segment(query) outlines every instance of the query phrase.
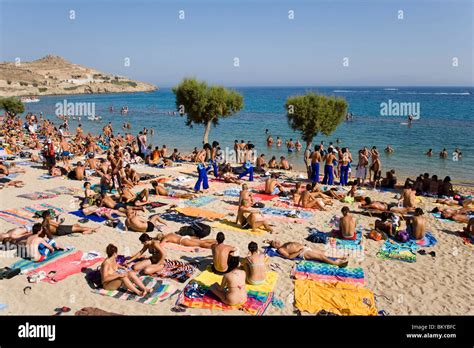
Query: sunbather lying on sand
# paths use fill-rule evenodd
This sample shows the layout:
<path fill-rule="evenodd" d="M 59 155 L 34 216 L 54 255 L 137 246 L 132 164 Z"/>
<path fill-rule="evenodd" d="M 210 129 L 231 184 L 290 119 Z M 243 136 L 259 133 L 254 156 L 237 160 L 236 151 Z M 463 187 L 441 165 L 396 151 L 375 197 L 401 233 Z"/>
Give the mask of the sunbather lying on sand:
<path fill-rule="evenodd" d="M 118 264 L 116 260 L 117 254 L 117 247 L 111 244 L 109 244 L 106 249 L 107 259 L 102 264 L 100 270 L 102 283 L 102 287 L 106 290 L 116 290 L 123 285 L 130 291 L 140 296 L 145 296 L 149 291 L 138 277 L 134 271 L 130 271 L 125 267 Z"/>
<path fill-rule="evenodd" d="M 450 208 L 440 209 L 436 208 L 431 211 L 434 213 L 436 213 L 440 212 L 443 219 L 447 219 L 455 221 L 461 223 L 468 223 L 470 216 L 473 212 L 471 210 L 462 208 L 460 209 L 454 209 Z"/>
<path fill-rule="evenodd" d="M 125 204 L 137 206 L 137 207 L 149 204 L 150 203 L 148 199 L 149 198 L 149 194 L 148 189 L 143 189 L 140 193 L 136 194 L 135 194 L 124 184 L 122 184 L 120 190 L 120 198 L 121 202 Z"/>
<path fill-rule="evenodd" d="M 6 232 L 0 233 L 0 242 L 4 243 L 17 243 L 23 241 L 27 238 L 33 234 L 31 232 L 32 228 L 31 226 L 26 226 L 22 227 L 18 227 L 11 229 Z"/>
<path fill-rule="evenodd" d="M 320 197 L 320 193 L 318 192 L 312 193 L 312 184 L 307 184 L 306 189 L 301 195 L 299 200 L 298 205 L 304 208 L 312 208 L 321 210 L 326 211 L 326 205 L 332 205 L 332 202 L 327 197 L 323 198 Z"/>
<path fill-rule="evenodd" d="M 136 210 L 127 210 L 126 215 L 125 225 L 127 231 L 130 230 L 134 232 L 154 232 L 156 227 L 158 227 L 158 223 L 165 225 L 167 225 L 166 221 L 161 218 L 158 214 L 151 216 L 147 219 L 139 215 Z"/>
<path fill-rule="evenodd" d="M 132 266 L 133 270 L 137 271 L 141 270 L 143 274 L 151 275 L 159 271 L 163 268 L 164 262 L 166 256 L 166 252 L 160 242 L 159 240 L 152 239 L 148 234 L 144 233 L 138 237 L 143 246 L 141 250 L 136 253 L 129 259 L 124 263 L 127 265 L 131 264 L 135 260 L 139 258 L 144 259 L 137 262 Z M 151 257 L 142 257 L 146 251 L 149 251 Z"/>
<path fill-rule="evenodd" d="M 213 245 L 217 243 L 217 241 L 213 239 L 200 239 L 194 236 L 182 236 L 175 233 L 170 233 L 166 234 L 159 233 L 155 238 L 163 244 L 166 243 L 171 243 L 184 246 L 194 247 L 198 247 L 202 248 L 211 249 Z"/>
<path fill-rule="evenodd" d="M 253 232 L 257 232 L 258 228 L 263 228 L 270 233 L 273 233 L 273 230 L 268 222 L 258 210 L 252 208 L 249 200 L 244 199 L 239 207 L 236 219 L 236 224 L 241 224 L 242 228 L 247 229 L 251 228 Z"/>
<path fill-rule="evenodd" d="M 160 183 L 156 181 L 152 181 L 151 183 L 153 187 L 153 191 L 150 193 L 154 193 L 160 196 L 171 197 L 186 199 L 193 199 L 197 197 L 197 195 L 196 194 L 186 193 L 180 193 L 175 190 L 167 189 Z"/>
<path fill-rule="evenodd" d="M 341 267 L 346 267 L 348 264 L 348 260 L 345 258 L 337 258 L 333 260 L 325 256 L 322 251 L 315 250 L 309 247 L 297 242 L 287 242 L 283 244 L 281 242 L 274 240 L 264 241 L 277 250 L 280 255 L 289 259 L 295 259 L 299 257 L 305 260 L 312 260 L 319 261 L 333 265 Z"/>
<path fill-rule="evenodd" d="M 77 233 L 90 234 L 97 231 L 100 227 L 99 226 L 94 228 L 79 225 L 79 224 L 70 225 L 66 225 L 52 219 L 50 211 L 47 210 L 43 212 L 42 217 L 43 219 L 42 224 L 44 235 L 51 239 L 53 238 L 53 235 L 60 236 L 69 235 L 67 234 Z"/>

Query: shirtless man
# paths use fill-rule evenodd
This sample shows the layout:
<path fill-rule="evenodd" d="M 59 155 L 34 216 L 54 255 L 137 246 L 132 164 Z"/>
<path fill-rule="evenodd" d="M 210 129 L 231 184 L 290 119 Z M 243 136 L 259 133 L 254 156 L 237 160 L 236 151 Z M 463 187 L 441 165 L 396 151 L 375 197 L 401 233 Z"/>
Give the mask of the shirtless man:
<path fill-rule="evenodd" d="M 336 157 L 332 151 L 330 151 L 324 156 L 323 160 L 325 161 L 324 175 L 323 182 L 321 182 L 325 185 L 327 184 L 329 185 L 333 185 L 334 175 L 334 169 L 333 167 Z"/>
<path fill-rule="evenodd" d="M 197 197 L 197 195 L 189 193 L 179 193 L 174 190 L 170 189 L 166 189 L 162 184 L 157 181 L 152 181 L 151 184 L 153 187 L 153 192 L 158 195 L 160 196 L 169 197 L 181 198 L 186 199 L 193 199 Z"/>
<path fill-rule="evenodd" d="M 163 268 L 166 255 L 165 251 L 162 244 L 157 240 L 151 238 L 148 234 L 144 233 L 139 237 L 139 239 L 143 246 L 142 249 L 132 256 L 130 259 L 126 260 L 125 264 L 129 265 L 135 260 L 139 258 L 143 258 L 144 253 L 148 250 L 151 256 L 144 259 L 133 264 L 132 268 L 136 271 L 140 271 L 141 270 L 143 274 L 151 275 L 159 271 Z"/>
<path fill-rule="evenodd" d="M 411 236 L 417 240 L 420 240 L 424 238 L 426 230 L 426 218 L 422 209 L 420 208 L 416 208 L 415 211 L 414 216 L 407 218 L 407 231 L 410 235 Z"/>
<path fill-rule="evenodd" d="M 150 203 L 148 199 L 149 197 L 149 193 L 147 188 L 143 189 L 140 193 L 136 194 L 133 193 L 129 188 L 125 186 L 125 183 L 122 183 L 121 189 L 120 192 L 120 199 L 122 203 L 127 204 L 133 205 L 138 207 L 146 205 Z"/>
<path fill-rule="evenodd" d="M 60 136 L 60 141 L 59 145 L 61 150 L 61 155 L 60 155 L 63 162 L 64 167 L 68 170 L 70 169 L 70 163 L 69 163 L 71 151 L 70 153 L 70 146 L 69 144 L 63 135 Z"/>
<path fill-rule="evenodd" d="M 360 207 L 365 209 L 369 209 L 381 211 L 382 212 L 387 211 L 392 207 L 387 204 L 387 203 L 376 201 L 372 201 L 370 197 L 365 197 L 363 202 L 361 203 Z"/>
<path fill-rule="evenodd" d="M 266 155 L 262 154 L 257 158 L 256 165 L 256 171 L 261 173 L 265 172 L 265 168 L 266 164 L 265 156 Z"/>
<path fill-rule="evenodd" d="M 272 173 L 270 177 L 265 182 L 265 189 L 264 193 L 272 195 L 277 195 L 281 192 L 284 192 L 284 189 L 282 185 L 278 182 L 276 173 Z"/>
<path fill-rule="evenodd" d="M 264 218 L 262 214 L 256 209 L 252 209 L 249 201 L 244 199 L 241 203 L 239 207 L 236 219 L 236 224 L 240 224 L 244 229 L 252 228 L 252 232 L 257 232 L 258 228 L 262 228 L 269 232 L 269 233 L 273 233 L 273 230 L 268 222 Z"/>
<path fill-rule="evenodd" d="M 282 156 L 281 155 L 280 160 L 279 168 L 285 170 L 292 170 L 292 166 L 284 156 Z"/>
<path fill-rule="evenodd" d="M 255 203 L 253 196 L 253 193 L 249 191 L 248 186 L 247 184 L 243 184 L 242 187 L 239 198 L 239 205 L 241 205 L 243 200 L 247 200 L 249 202 L 250 206 L 253 206 Z"/>
<path fill-rule="evenodd" d="M 305 260 L 312 260 L 319 261 L 333 265 L 341 267 L 346 267 L 348 264 L 348 260 L 345 258 L 336 258 L 336 260 L 331 259 L 325 256 L 323 252 L 318 250 L 315 250 L 300 243 L 296 242 L 287 242 L 283 244 L 278 241 L 274 240 L 272 241 L 263 241 L 268 243 L 271 247 L 276 249 L 279 254 L 284 257 L 290 259 L 295 259 L 299 257 Z"/>
<path fill-rule="evenodd" d="M 87 166 L 90 170 L 94 170 L 96 172 L 95 176 L 100 176 L 102 172 L 98 172 L 99 163 L 100 163 L 98 159 L 95 158 L 94 154 L 89 154 L 86 159 L 86 168 Z"/>
<path fill-rule="evenodd" d="M 132 185 L 132 186 L 137 185 L 140 181 L 140 176 L 135 170 L 131 168 L 130 164 L 127 164 L 125 167 L 124 171 L 125 173 L 125 178 L 123 179 L 127 179 Z"/>
<path fill-rule="evenodd" d="M 405 214 L 409 212 L 411 212 L 415 210 L 416 200 L 416 192 L 411 184 L 408 184 L 403 190 L 401 199 L 403 206 L 401 207 L 391 207 L 390 210 L 391 211 L 398 213 Z"/>
<path fill-rule="evenodd" d="M 455 209 L 447 208 L 443 210 L 441 210 L 441 217 L 445 219 L 449 219 L 460 223 L 467 223 L 470 219 L 468 213 L 472 213 L 472 211 L 471 210 L 462 208 L 457 210 Z"/>
<path fill-rule="evenodd" d="M 87 181 L 87 178 L 85 174 L 85 167 L 81 161 L 80 161 L 78 162 L 77 163 L 75 168 L 74 168 L 69 172 L 67 176 L 69 179 L 82 181 L 82 180 L 86 179 Z"/>
<path fill-rule="evenodd" d="M 217 244 L 215 244 L 211 247 L 213 259 L 212 272 L 219 274 L 224 274 L 229 272 L 236 268 L 239 264 L 239 256 L 234 254 L 239 251 L 238 249 L 229 245 L 224 244 L 225 236 L 223 232 L 218 232 L 216 238 Z"/>
<path fill-rule="evenodd" d="M 39 235 L 43 232 L 43 228 L 40 223 L 36 223 L 38 224 L 33 225 L 32 231 L 32 235 L 26 239 L 26 243 L 28 254 L 31 259 L 36 262 L 40 262 L 47 258 L 49 254 L 57 250 L 62 250 L 64 249 L 57 245 L 55 241 L 51 238 L 44 238 Z"/>
<path fill-rule="evenodd" d="M 319 146 L 315 146 L 314 151 L 311 156 L 311 181 L 313 185 L 313 186 L 317 183 L 319 182 L 320 165 L 321 159 L 321 155 L 320 151 L 321 147 Z"/>
<path fill-rule="evenodd" d="M 149 291 L 140 279 L 139 279 L 134 271 L 130 271 L 125 267 L 118 264 L 116 260 L 118 251 L 116 246 L 109 244 L 106 249 L 107 259 L 105 259 L 100 268 L 102 287 L 106 290 L 116 290 L 124 284 L 128 290 L 139 296 L 145 296 Z"/>
<path fill-rule="evenodd" d="M 356 176 L 358 180 L 359 185 L 360 185 L 364 186 L 367 174 L 368 157 L 364 150 L 359 150 L 358 165 L 357 163 L 356 172 Z"/>
<path fill-rule="evenodd" d="M 357 236 L 356 231 L 356 220 L 352 214 L 350 214 L 348 206 L 344 206 L 341 210 L 341 211 L 343 215 L 340 219 L 339 221 L 340 233 L 343 239 L 350 240 L 355 240 Z"/>
<path fill-rule="evenodd" d="M 232 272 L 227 273 L 223 276 L 221 284 L 215 283 L 211 285 L 210 290 L 224 303 L 228 305 L 241 305 L 247 303 L 247 292 L 245 287 L 246 279 L 246 275 L 245 271 L 236 268 Z"/>
<path fill-rule="evenodd" d="M 130 230 L 134 232 L 154 232 L 156 227 L 158 227 L 157 224 L 160 223 L 167 226 L 166 221 L 161 218 L 158 214 L 151 216 L 147 219 L 143 217 L 138 215 L 137 211 L 133 210 L 127 210 L 126 214 L 125 225 L 127 231 Z"/>
<path fill-rule="evenodd" d="M 43 222 L 42 220 L 42 234 L 46 235 L 49 239 L 53 239 L 53 235 L 60 236 L 68 235 L 74 233 L 90 234 L 96 232 L 100 227 L 98 226 L 94 228 L 83 226 L 79 224 L 69 225 L 65 225 L 60 222 L 56 221 L 52 219 L 50 211 L 48 209 L 42 213 Z"/>
<path fill-rule="evenodd" d="M 298 205 L 304 208 L 313 208 L 325 211 L 328 209 L 325 209 L 326 204 L 323 199 L 319 197 L 315 197 L 312 192 L 312 187 L 311 183 L 306 185 L 306 190 L 302 192 Z"/>
<path fill-rule="evenodd" d="M 369 179 L 373 178 L 374 185 L 379 178 L 379 174 L 381 167 L 381 163 L 378 150 L 375 146 L 373 146 L 371 152 L 371 156 L 372 162 L 369 168 Z M 371 174 L 373 171 L 373 177 Z"/>
<path fill-rule="evenodd" d="M 301 188 L 302 184 L 301 182 L 297 182 L 295 186 L 295 189 L 291 190 L 291 194 L 292 200 L 293 205 L 298 205 L 299 202 L 301 197 Z"/>
<path fill-rule="evenodd" d="M 196 247 L 208 249 L 211 249 L 213 245 L 217 243 L 217 241 L 213 239 L 199 239 L 198 237 L 192 236 L 186 235 L 188 236 L 182 236 L 175 233 L 170 233 L 166 234 L 160 233 L 155 238 L 160 241 L 161 244 L 170 243 L 185 246 L 192 247 Z"/>

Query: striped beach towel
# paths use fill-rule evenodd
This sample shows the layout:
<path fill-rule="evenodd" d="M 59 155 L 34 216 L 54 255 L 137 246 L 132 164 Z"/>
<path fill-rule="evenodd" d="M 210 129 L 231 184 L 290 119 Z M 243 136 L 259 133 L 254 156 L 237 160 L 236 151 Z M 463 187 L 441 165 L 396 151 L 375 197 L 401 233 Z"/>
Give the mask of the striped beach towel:
<path fill-rule="evenodd" d="M 138 303 L 154 305 L 167 299 L 177 293 L 176 287 L 169 282 L 158 279 L 148 276 L 139 277 L 147 288 L 152 288 L 153 290 L 145 296 L 141 297 L 133 293 L 122 287 L 117 290 L 94 289 L 94 292 L 102 295 L 111 297 L 117 299 L 138 302 Z"/>
<path fill-rule="evenodd" d="M 54 253 L 49 254 L 47 258 L 44 260 L 40 262 L 36 262 L 28 259 L 22 259 L 12 264 L 9 268 L 13 269 L 18 268 L 19 268 L 23 271 L 35 269 L 42 266 L 51 261 L 57 259 L 62 256 L 66 255 L 72 252 L 75 249 L 71 248 L 73 249 L 68 249 L 59 251 L 55 251 Z"/>
<path fill-rule="evenodd" d="M 296 264 L 291 271 L 291 275 L 296 279 L 306 279 L 324 282 L 335 282 L 339 281 L 362 285 L 364 284 L 364 273 L 363 269 L 359 267 L 355 268 L 345 267 L 344 268 L 324 263 L 313 261 L 307 261 L 303 260 Z"/>
<path fill-rule="evenodd" d="M 32 200 L 38 200 L 54 198 L 58 196 L 58 194 L 51 193 L 47 192 L 32 192 L 34 193 L 29 193 L 18 195 L 18 197 L 24 198 Z"/>
<path fill-rule="evenodd" d="M 217 200 L 217 198 L 212 196 L 201 196 L 196 198 L 184 201 L 183 203 L 188 206 L 196 207 L 200 207 L 208 204 L 216 200 Z"/>

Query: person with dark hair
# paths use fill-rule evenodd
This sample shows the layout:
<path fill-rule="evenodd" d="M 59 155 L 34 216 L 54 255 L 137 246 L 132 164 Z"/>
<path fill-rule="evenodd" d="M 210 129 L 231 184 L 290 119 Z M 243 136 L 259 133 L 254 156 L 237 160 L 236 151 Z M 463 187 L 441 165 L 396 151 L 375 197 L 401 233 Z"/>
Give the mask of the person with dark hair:
<path fill-rule="evenodd" d="M 124 266 L 118 264 L 116 259 L 118 251 L 117 247 L 113 244 L 109 244 L 106 249 L 107 259 L 105 259 L 100 268 L 102 287 L 106 290 L 116 290 L 123 285 L 130 291 L 139 296 L 145 296 L 149 291 L 134 271 L 130 271 Z"/>
<path fill-rule="evenodd" d="M 313 192 L 313 188 L 311 183 L 306 185 L 306 190 L 302 192 L 298 204 L 300 206 L 303 208 L 311 208 L 318 209 L 324 211 L 328 210 L 324 208 L 328 204 L 326 199 L 325 198 L 321 198 L 322 193 L 318 192 Z"/>
<path fill-rule="evenodd" d="M 146 232 L 140 235 L 139 239 L 143 246 L 141 250 L 136 253 L 129 259 L 124 263 L 127 265 L 131 264 L 135 260 L 139 258 L 144 259 L 137 262 L 132 266 L 133 270 L 137 271 L 141 270 L 143 274 L 151 275 L 159 271 L 163 268 L 166 255 L 166 253 L 161 243 L 157 240 L 150 237 Z M 151 257 L 142 257 L 147 250 L 150 253 Z"/>
<path fill-rule="evenodd" d="M 377 219 L 375 222 L 375 229 L 388 235 L 394 237 L 396 232 L 397 231 L 393 229 L 393 226 L 389 219 L 390 217 L 390 213 L 388 212 L 382 212 L 381 217 L 381 219 Z"/>
<path fill-rule="evenodd" d="M 57 250 L 65 250 L 61 247 L 51 238 L 45 238 L 41 236 L 43 231 L 43 227 L 41 223 L 35 223 L 32 228 L 32 235 L 26 239 L 26 243 L 28 255 L 33 261 L 38 262 L 44 261 L 49 255 Z"/>
<path fill-rule="evenodd" d="M 343 215 L 340 219 L 339 221 L 340 235 L 343 239 L 350 240 L 354 240 L 357 238 L 356 227 L 356 221 L 353 215 L 351 214 L 350 213 L 350 209 L 346 206 L 344 206 L 341 210 L 341 211 Z"/>
<path fill-rule="evenodd" d="M 420 208 L 416 208 L 414 214 L 414 216 L 410 217 L 407 218 L 407 231 L 411 237 L 417 240 L 420 240 L 424 238 L 426 231 L 426 218 L 422 209 Z"/>
<path fill-rule="evenodd" d="M 239 206 L 243 200 L 248 200 L 250 205 L 253 206 L 255 203 L 253 196 L 253 194 L 249 189 L 247 184 L 242 184 L 242 189 L 239 196 Z"/>
<path fill-rule="evenodd" d="M 80 225 L 81 224 L 66 225 L 61 222 L 56 221 L 52 219 L 50 211 L 47 210 L 42 213 L 43 222 L 42 220 L 42 237 L 46 235 L 49 239 L 53 239 L 53 235 L 60 236 L 68 235 L 74 233 L 90 234 L 96 232 L 100 227 L 98 226 L 93 228 Z"/>
<path fill-rule="evenodd" d="M 213 168 L 213 173 L 216 178 L 218 177 L 218 173 L 217 154 L 217 148 L 219 147 L 219 143 L 217 141 L 213 141 L 211 149 L 211 160 Z"/>
<path fill-rule="evenodd" d="M 151 216 L 146 219 L 142 216 L 138 215 L 136 210 L 130 209 L 126 211 L 126 215 L 125 224 L 126 230 L 130 230 L 134 232 L 154 232 L 158 225 L 160 223 L 166 226 L 167 224 L 165 220 L 164 220 L 157 214 Z"/>
<path fill-rule="evenodd" d="M 439 190 L 439 195 L 442 196 L 453 196 L 454 194 L 453 186 L 452 186 L 451 182 L 451 178 L 448 176 L 446 176 L 441 184 L 440 183 Z"/>
<path fill-rule="evenodd" d="M 273 233 L 273 230 L 268 222 L 263 216 L 260 211 L 252 208 L 251 202 L 247 199 L 243 199 L 240 203 L 236 219 L 236 224 L 241 224 L 242 228 L 247 229 L 251 228 L 253 232 L 257 232 L 257 228 L 262 228 L 269 232 L 269 233 Z"/>
<path fill-rule="evenodd" d="M 211 247 L 213 258 L 213 262 L 212 269 L 214 273 L 220 274 L 224 274 L 229 272 L 238 267 L 240 260 L 238 253 L 238 249 L 229 245 L 224 244 L 225 236 L 223 232 L 218 232 L 216 239 L 217 243 Z"/>
<path fill-rule="evenodd" d="M 258 245 L 254 242 L 250 242 L 248 245 L 249 255 L 245 260 L 244 267 L 246 274 L 246 283 L 253 285 L 259 285 L 265 283 L 266 277 L 265 254 L 260 252 L 258 249 Z"/>
<path fill-rule="evenodd" d="M 151 181 L 151 184 L 153 188 L 151 192 L 149 193 L 153 193 L 160 196 L 168 197 L 172 197 L 186 199 L 193 199 L 197 197 L 197 195 L 196 194 L 188 193 L 180 193 L 175 190 L 171 189 L 166 189 L 160 182 L 156 181 Z"/>
<path fill-rule="evenodd" d="M 247 301 L 247 293 L 245 284 L 246 282 L 246 273 L 242 270 L 236 268 L 228 273 L 224 274 L 221 284 L 215 283 L 211 285 L 210 290 L 224 303 L 231 306 L 244 305 Z"/>
<path fill-rule="evenodd" d="M 272 173 L 268 179 L 266 179 L 265 184 L 265 188 L 264 193 L 272 195 L 277 195 L 285 191 L 283 185 L 278 182 L 278 176 L 276 173 Z"/>
<path fill-rule="evenodd" d="M 209 188 L 207 172 L 209 168 L 207 167 L 206 166 L 206 161 L 208 150 L 210 154 L 211 148 L 209 144 L 204 144 L 203 148 L 196 156 L 196 162 L 198 162 L 197 169 L 198 175 L 198 179 L 193 189 L 197 192 L 201 192 L 201 183 L 203 186 L 204 191 L 208 190 Z"/>

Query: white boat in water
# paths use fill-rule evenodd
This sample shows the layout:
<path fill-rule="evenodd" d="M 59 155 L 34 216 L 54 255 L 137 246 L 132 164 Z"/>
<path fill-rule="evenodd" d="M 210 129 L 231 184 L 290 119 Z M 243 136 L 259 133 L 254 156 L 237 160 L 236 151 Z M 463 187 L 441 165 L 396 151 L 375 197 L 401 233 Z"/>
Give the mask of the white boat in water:
<path fill-rule="evenodd" d="M 88 116 L 87 119 L 93 121 L 97 121 L 102 119 L 102 117 L 100 116 Z"/>
<path fill-rule="evenodd" d="M 39 98 L 33 97 L 23 97 L 20 99 L 22 103 L 30 103 L 39 102 L 40 100 Z"/>

